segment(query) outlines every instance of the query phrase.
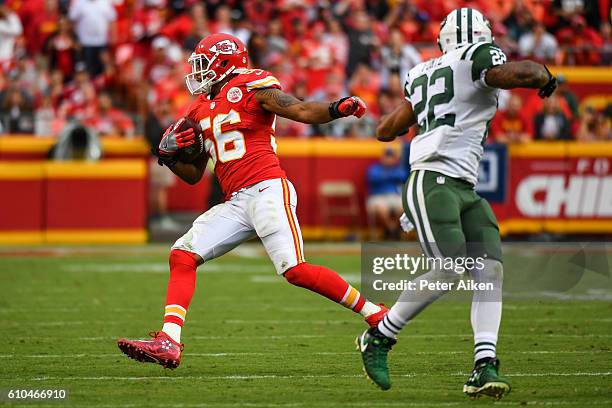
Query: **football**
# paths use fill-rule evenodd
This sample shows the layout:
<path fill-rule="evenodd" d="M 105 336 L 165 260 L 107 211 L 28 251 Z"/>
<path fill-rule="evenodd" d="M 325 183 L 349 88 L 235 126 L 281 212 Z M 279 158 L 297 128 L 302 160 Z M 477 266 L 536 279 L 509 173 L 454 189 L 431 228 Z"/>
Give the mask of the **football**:
<path fill-rule="evenodd" d="M 184 131 L 192 127 L 195 135 L 195 143 L 189 146 L 179 149 L 177 153 L 178 157 L 178 160 L 184 163 L 191 163 L 194 161 L 203 153 L 204 147 L 203 137 L 201 127 L 190 119 L 189 118 L 185 118 L 181 125 L 174 131 L 179 132 Z"/>

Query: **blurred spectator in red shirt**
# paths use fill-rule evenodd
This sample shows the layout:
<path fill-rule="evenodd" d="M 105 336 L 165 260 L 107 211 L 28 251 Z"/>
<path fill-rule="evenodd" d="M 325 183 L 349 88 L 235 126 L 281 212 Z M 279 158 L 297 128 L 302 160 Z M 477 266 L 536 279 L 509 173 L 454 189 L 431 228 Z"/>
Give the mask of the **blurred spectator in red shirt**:
<path fill-rule="evenodd" d="M 61 102 L 64 95 L 64 78 L 63 73 L 59 70 L 55 70 L 51 72 L 49 77 L 49 81 L 46 89 L 43 90 L 44 94 L 50 97 L 54 110 L 58 108 Z"/>
<path fill-rule="evenodd" d="M 135 56 L 139 58 L 147 58 L 150 50 L 150 44 L 153 39 L 158 36 L 166 18 L 165 0 L 144 0 L 144 7 L 137 9 L 131 26 L 132 34 L 135 44 Z"/>
<path fill-rule="evenodd" d="M 532 130 L 528 118 L 521 112 L 522 104 L 521 98 L 518 95 L 514 94 L 510 97 L 506 111 L 498 111 L 491 123 L 489 134 L 488 141 L 502 143 L 523 143 L 532 140 Z"/>
<path fill-rule="evenodd" d="M 533 93 L 525 99 L 523 104 L 522 111 L 531 115 L 541 111 L 544 109 L 544 100 L 535 93 Z M 566 118 L 573 118 L 572 110 L 565 99 L 566 98 L 560 97 L 556 103 L 558 104 L 561 111 Z M 555 93 L 557 97 L 559 91 L 558 90 Z"/>
<path fill-rule="evenodd" d="M 338 20 L 334 19 L 327 20 L 328 25 L 327 30 L 323 35 L 324 42 L 333 49 L 334 57 L 338 64 L 345 66 L 347 62 L 349 45 L 346 33 L 342 30 L 342 26 Z"/>
<path fill-rule="evenodd" d="M 557 94 L 554 94 L 545 100 L 542 111 L 535 116 L 533 120 L 535 136 L 535 140 L 566 140 L 570 139 L 570 124 L 568 119 L 562 112 L 559 102 L 559 98 Z"/>
<path fill-rule="evenodd" d="M 570 26 L 560 29 L 557 33 L 557 37 L 564 52 L 564 63 L 572 65 L 597 65 L 600 60 L 600 56 L 598 50 L 603 44 L 602 39 L 596 31 L 586 25 L 586 20 L 580 15 L 575 14 L 571 19 Z"/>
<path fill-rule="evenodd" d="M 547 32 L 543 24 L 535 22 L 530 31 L 525 32 L 520 38 L 518 42 L 520 57 L 532 59 L 544 63 L 553 64 L 555 63 L 558 50 L 558 46 L 557 41 L 553 35 Z"/>
<path fill-rule="evenodd" d="M 84 64 L 78 63 L 75 67 L 75 74 L 72 82 L 65 86 L 58 112 L 62 118 L 70 118 L 74 117 L 81 120 L 89 119 L 94 117 L 97 109 L 96 95 L 96 91 L 90 76 L 86 70 Z"/>
<path fill-rule="evenodd" d="M 609 140 L 610 136 L 609 121 L 607 124 L 603 115 L 599 113 L 596 109 L 591 106 L 586 106 L 580 118 L 580 122 L 576 134 L 576 139 L 583 142 L 602 141 Z"/>
<path fill-rule="evenodd" d="M 90 121 L 90 125 L 98 132 L 100 136 L 117 136 L 132 137 L 134 134 L 134 125 L 132 119 L 122 111 L 114 107 L 112 101 L 111 97 L 107 92 L 103 92 L 98 96 L 97 113 L 94 119 Z"/>
<path fill-rule="evenodd" d="M 174 61 L 171 60 L 170 53 L 171 42 L 167 37 L 159 36 L 152 41 L 152 51 L 147 62 L 145 73 L 147 79 L 154 85 L 165 79 L 168 76 L 174 65 Z"/>
<path fill-rule="evenodd" d="M 249 29 L 244 26 L 245 20 L 236 16 L 232 16 L 232 9 L 226 5 L 222 5 L 216 9 L 215 20 L 211 25 L 212 27 L 212 32 L 226 33 L 234 36 L 240 39 L 244 44 L 248 43 L 251 34 Z"/>
<path fill-rule="evenodd" d="M 43 47 L 48 37 L 57 30 L 59 16 L 58 7 L 58 0 L 28 0 L 22 9 L 21 17 L 24 28 L 24 35 L 26 42 L 26 49 L 30 55 L 35 55 L 43 51 Z"/>
<path fill-rule="evenodd" d="M 190 30 L 180 43 L 183 48 L 192 52 L 201 40 L 210 34 L 209 23 L 205 7 L 200 3 L 195 3 L 190 10 Z M 166 33 L 163 29 L 161 33 Z"/>
<path fill-rule="evenodd" d="M 49 69 L 61 71 L 66 80 L 70 80 L 73 74 L 74 66 L 76 62 L 77 54 L 80 48 L 76 38 L 71 29 L 70 23 L 66 17 L 61 17 L 58 24 L 58 28 L 48 39 L 44 47 L 45 53 L 49 59 Z"/>
<path fill-rule="evenodd" d="M 202 3 L 195 3 L 189 8 L 188 12 L 179 14 L 175 16 L 160 29 L 159 33 L 177 43 L 182 44 L 191 36 L 195 33 L 196 25 L 199 30 L 203 25 L 207 26 L 207 18 L 205 8 Z M 195 48 L 196 43 L 193 48 Z"/>
<path fill-rule="evenodd" d="M 276 7 L 275 3 L 268 0 L 252 0 L 248 1 L 245 1 L 243 5 L 246 19 L 250 21 L 253 26 L 254 31 L 262 33 L 266 31 L 267 27 L 275 12 Z"/>
<path fill-rule="evenodd" d="M 268 71 L 272 73 L 279 81 L 286 92 L 291 92 L 298 80 L 302 75 L 296 73 L 297 69 L 291 60 L 286 58 L 281 54 L 277 52 L 269 54 L 265 65 Z"/>
<path fill-rule="evenodd" d="M 321 21 L 316 21 L 311 27 L 309 31 L 309 37 L 303 43 L 301 53 L 300 64 L 304 69 L 308 79 L 307 84 L 309 95 L 317 91 L 325 85 L 327 75 L 330 73 L 334 66 L 339 65 L 339 61 L 336 60 L 333 47 L 330 42 L 326 42 L 323 37 L 325 29 L 325 25 Z"/>
<path fill-rule="evenodd" d="M 367 66 L 363 64 L 358 64 L 350 81 L 349 88 L 350 94 L 358 96 L 365 102 L 368 107 L 368 111 L 374 116 L 378 115 L 378 108 L 377 104 L 378 94 L 381 85 L 379 74 Z"/>

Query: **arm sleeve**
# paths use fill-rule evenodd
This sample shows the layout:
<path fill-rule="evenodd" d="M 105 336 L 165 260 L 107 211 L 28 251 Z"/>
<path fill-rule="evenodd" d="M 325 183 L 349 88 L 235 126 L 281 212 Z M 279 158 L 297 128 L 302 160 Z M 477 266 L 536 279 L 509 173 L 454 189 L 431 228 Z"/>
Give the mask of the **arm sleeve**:
<path fill-rule="evenodd" d="M 504 52 L 498 47 L 491 43 L 485 43 L 485 44 L 478 46 L 471 56 L 472 66 L 471 72 L 472 76 L 472 80 L 482 87 L 489 87 L 485 81 L 486 72 L 492 67 L 506 63 L 507 58 Z"/>

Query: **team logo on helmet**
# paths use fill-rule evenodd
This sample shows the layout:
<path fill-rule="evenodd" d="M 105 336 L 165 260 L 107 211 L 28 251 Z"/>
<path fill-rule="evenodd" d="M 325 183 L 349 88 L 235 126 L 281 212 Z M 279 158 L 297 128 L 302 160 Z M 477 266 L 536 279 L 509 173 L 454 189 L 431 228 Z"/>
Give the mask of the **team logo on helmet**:
<path fill-rule="evenodd" d="M 234 103 L 239 102 L 242 98 L 243 95 L 241 90 L 237 87 L 233 87 L 227 91 L 227 100 L 232 103 Z"/>
<path fill-rule="evenodd" d="M 237 45 L 232 41 L 227 39 L 218 42 L 212 46 L 209 50 L 214 53 L 227 54 L 232 55 L 235 51 L 239 50 L 238 49 Z"/>

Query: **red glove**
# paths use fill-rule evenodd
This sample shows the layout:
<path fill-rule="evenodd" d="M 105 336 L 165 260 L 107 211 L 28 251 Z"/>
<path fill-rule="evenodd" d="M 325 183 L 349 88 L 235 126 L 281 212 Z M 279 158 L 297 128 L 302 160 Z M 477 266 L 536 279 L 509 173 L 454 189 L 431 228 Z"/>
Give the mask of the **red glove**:
<path fill-rule="evenodd" d="M 189 146 L 195 143 L 195 134 L 193 128 L 189 127 L 188 129 L 182 131 L 178 131 L 185 121 L 185 118 L 181 118 L 175 123 L 166 129 L 158 147 L 158 152 L 160 156 L 170 157 L 174 156 L 179 149 Z"/>
<path fill-rule="evenodd" d="M 359 118 L 365 114 L 367 107 L 364 101 L 360 98 L 356 96 L 352 96 L 350 97 L 346 97 L 334 102 L 329 105 L 329 110 L 330 116 L 335 119 L 339 118 L 353 115 Z"/>

